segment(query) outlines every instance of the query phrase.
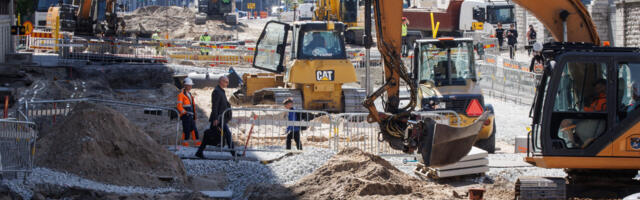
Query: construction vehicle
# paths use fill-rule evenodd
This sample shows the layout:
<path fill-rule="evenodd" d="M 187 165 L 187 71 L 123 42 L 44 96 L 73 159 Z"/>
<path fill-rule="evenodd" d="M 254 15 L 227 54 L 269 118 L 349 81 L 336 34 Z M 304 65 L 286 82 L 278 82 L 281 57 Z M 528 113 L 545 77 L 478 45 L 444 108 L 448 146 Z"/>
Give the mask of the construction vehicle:
<path fill-rule="evenodd" d="M 485 111 L 489 112 L 488 118 L 484 123 L 478 134 L 477 139 L 474 145 L 491 153 L 495 153 L 495 132 L 496 132 L 493 107 L 489 104 L 485 104 L 482 90 L 477 82 L 475 65 L 473 40 L 470 38 L 460 38 L 443 37 L 436 39 L 421 39 L 416 41 L 416 46 L 414 50 L 414 60 L 412 68 L 412 78 L 418 85 L 418 90 L 416 110 L 421 111 L 454 111 L 458 116 L 449 115 L 449 122 L 450 126 L 464 127 L 474 123 L 479 116 Z"/>
<path fill-rule="evenodd" d="M 116 0 L 74 0 L 72 4 L 64 3 L 49 8 L 47 15 L 47 27 L 54 29 L 58 19 L 59 21 L 60 31 L 71 32 L 78 35 L 92 35 L 96 34 L 115 35 L 117 32 L 120 20 L 117 15 L 116 10 Z"/>
<path fill-rule="evenodd" d="M 358 17 L 359 9 L 358 0 L 316 0 L 316 6 L 314 10 L 315 14 L 313 20 L 320 21 L 338 21 L 344 23 L 347 27 L 344 36 L 348 44 L 363 44 L 362 38 L 364 34 L 364 30 L 363 27 L 358 25 Z"/>
<path fill-rule="evenodd" d="M 195 19 L 195 24 L 205 24 L 207 20 L 223 20 L 226 24 L 233 25 L 237 24 L 238 17 L 235 11 L 235 0 L 198 0 L 198 12 Z"/>
<path fill-rule="evenodd" d="M 234 94 L 235 99 L 246 100 L 251 100 L 256 104 L 268 100 L 278 103 L 289 97 L 293 98 L 295 107 L 307 110 L 321 110 L 331 112 L 365 112 L 360 103 L 365 96 L 363 89 L 345 87 L 345 83 L 353 83 L 357 81 L 356 72 L 351 62 L 347 59 L 344 42 L 343 33 L 346 27 L 343 23 L 339 22 L 304 21 L 287 24 L 276 21 L 270 21 L 266 25 L 257 42 L 254 56 L 253 67 L 267 71 L 272 73 L 245 74 L 243 78 L 244 86 Z M 290 50 L 289 61 L 285 65 L 285 51 L 289 32 L 293 33 Z"/>
<path fill-rule="evenodd" d="M 541 51 L 545 65 L 542 77 L 538 84 L 531 114 L 532 128 L 528 135 L 528 149 L 533 152 L 527 154 L 525 161 L 537 167 L 566 169 L 567 177 L 520 177 L 515 184 L 516 199 L 564 199 L 573 197 L 586 198 L 619 198 L 640 191 L 640 182 L 634 179 L 640 168 L 640 135 L 636 132 L 640 118 L 635 100 L 640 100 L 640 94 L 636 80 L 640 80 L 634 72 L 640 64 L 640 49 L 599 46 L 600 42 L 594 25 L 584 5 L 579 0 L 513 0 L 539 19 L 558 43 L 545 44 Z M 425 166 L 440 166 L 455 163 L 468 153 L 477 137 L 478 126 L 487 120 L 486 111 L 473 123 L 466 127 L 455 127 L 437 123 L 430 119 L 422 119 L 412 112 L 417 109 L 420 83 L 407 72 L 400 58 L 400 11 L 402 7 L 400 2 L 389 0 L 371 0 L 375 12 L 378 42 L 378 47 L 385 63 L 386 83 L 367 98 L 363 104 L 370 110 L 368 121 L 378 123 L 383 137 L 394 148 L 410 153 L 417 149 Z M 401 79 L 409 87 L 411 98 L 406 107 L 400 109 L 398 93 Z M 387 93 L 385 112 L 378 112 L 374 104 L 375 99 Z M 370 32 L 365 30 L 366 37 L 370 38 Z"/>
<path fill-rule="evenodd" d="M 408 27 L 408 43 L 411 44 L 417 39 L 424 38 L 431 38 L 433 29 L 430 18 L 432 14 L 435 22 L 439 23 L 437 30 L 437 35 L 442 36 L 462 37 L 466 33 L 472 33 L 477 34 L 478 38 L 482 36 L 487 37 L 492 34 L 499 22 L 506 30 L 511 24 L 515 25 L 515 6 L 507 1 L 503 0 L 492 1 L 476 0 L 453 0 L 449 1 L 422 1 L 416 5 L 412 5 L 408 8 L 403 9 L 403 16 L 410 20 Z"/>

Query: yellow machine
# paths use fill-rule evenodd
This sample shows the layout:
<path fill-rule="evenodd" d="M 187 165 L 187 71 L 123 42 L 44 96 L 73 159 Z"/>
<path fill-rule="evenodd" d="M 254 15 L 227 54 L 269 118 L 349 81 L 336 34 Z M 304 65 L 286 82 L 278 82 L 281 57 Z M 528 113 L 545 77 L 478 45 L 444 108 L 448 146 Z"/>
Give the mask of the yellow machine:
<path fill-rule="evenodd" d="M 317 21 L 299 22 L 290 25 L 275 21 L 270 21 L 266 25 L 257 43 L 253 66 L 274 73 L 272 74 L 244 74 L 243 79 L 244 84 L 241 90 L 234 94 L 236 98 L 245 100 L 252 99 L 255 104 L 270 100 L 278 103 L 289 97 L 294 98 L 294 103 L 299 108 L 310 110 L 322 110 L 332 112 L 363 112 L 360 102 L 364 99 L 365 93 L 363 89 L 345 87 L 344 84 L 357 82 L 356 72 L 353 66 L 346 56 L 343 34 L 346 26 L 339 22 L 321 22 Z M 284 64 L 288 32 L 292 32 L 292 37 L 289 66 L 285 68 Z"/>
<path fill-rule="evenodd" d="M 515 185 L 515 199 L 615 198 L 619 198 L 640 191 L 640 181 L 634 179 L 640 169 L 640 110 L 637 105 L 640 100 L 640 76 L 637 72 L 640 65 L 640 48 L 602 47 L 595 28 L 585 7 L 579 0 L 513 0 L 536 16 L 559 42 L 546 44 L 539 50 L 544 61 L 543 75 L 537 86 L 535 99 L 531 110 L 532 128 L 528 135 L 528 152 L 525 161 L 537 167 L 566 169 L 567 177 L 520 177 Z M 455 163 L 468 153 L 478 136 L 477 132 L 489 117 L 486 111 L 468 126 L 456 127 L 440 124 L 410 112 L 419 108 L 418 100 L 430 83 L 426 83 L 407 72 L 400 59 L 400 15 L 402 8 L 401 1 L 389 0 L 368 0 L 365 10 L 372 5 L 375 12 L 378 48 L 385 61 L 386 83 L 363 102 L 370 112 L 368 121 L 379 123 L 384 139 L 393 147 L 409 153 L 418 150 L 425 166 L 441 166 Z M 398 108 L 399 100 L 398 93 L 401 79 L 410 88 L 411 100 L 405 108 Z M 373 102 L 386 92 L 387 98 L 384 112 L 378 112 Z M 434 45 L 440 43 L 439 49 L 457 46 L 444 41 L 429 41 Z M 365 31 L 368 38 L 370 33 Z"/>
<path fill-rule="evenodd" d="M 116 0 L 75 0 L 70 4 L 66 3 L 56 6 L 50 7 L 47 16 L 47 27 L 53 28 L 58 18 L 60 21 L 60 30 L 63 31 L 73 32 L 80 35 L 91 35 L 96 34 L 115 35 L 117 32 L 119 21 L 116 11 Z"/>
<path fill-rule="evenodd" d="M 345 39 L 348 44 L 363 44 L 362 36 L 364 35 L 364 29 L 361 23 L 358 19 L 361 12 L 358 4 L 359 0 L 317 0 L 316 3 L 316 7 L 314 11 L 314 20 L 319 21 L 338 21 L 343 23 L 347 26 L 344 34 Z"/>

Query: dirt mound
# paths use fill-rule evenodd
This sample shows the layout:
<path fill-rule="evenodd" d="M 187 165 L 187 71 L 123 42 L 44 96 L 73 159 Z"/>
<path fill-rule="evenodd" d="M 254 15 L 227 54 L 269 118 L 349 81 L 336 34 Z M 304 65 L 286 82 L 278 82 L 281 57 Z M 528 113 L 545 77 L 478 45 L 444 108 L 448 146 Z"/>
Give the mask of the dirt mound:
<path fill-rule="evenodd" d="M 149 6 L 140 8 L 129 14 L 125 14 L 123 17 L 126 23 L 125 30 L 129 32 L 141 32 L 150 33 L 158 31 L 164 34 L 168 32 L 170 39 L 176 39 L 197 40 L 198 38 L 204 31 L 208 29 L 213 41 L 228 40 L 232 39 L 232 36 L 235 36 L 235 31 L 223 23 L 219 20 L 207 20 L 207 23 L 202 25 L 196 25 L 195 22 L 196 10 L 174 6 Z M 240 28 L 238 31 L 242 32 L 244 30 Z"/>
<path fill-rule="evenodd" d="M 65 120 L 54 127 L 51 132 L 38 140 L 38 149 L 36 157 L 37 165 L 71 173 L 90 179 L 101 182 L 119 185 L 129 185 L 153 187 L 177 184 L 182 185 L 185 179 L 185 169 L 180 159 L 158 144 L 144 132 L 130 122 L 121 114 L 107 107 L 88 103 L 79 103 Z"/>
<path fill-rule="evenodd" d="M 444 199 L 451 198 L 450 193 L 443 189 L 449 186 L 436 185 L 418 180 L 403 173 L 381 157 L 367 153 L 355 148 L 350 148 L 342 151 L 333 157 L 323 166 L 299 181 L 295 184 L 287 187 L 268 185 L 255 185 L 246 190 L 245 195 L 250 199 L 287 199 L 291 198 L 312 199 L 404 199 L 413 198 Z"/>

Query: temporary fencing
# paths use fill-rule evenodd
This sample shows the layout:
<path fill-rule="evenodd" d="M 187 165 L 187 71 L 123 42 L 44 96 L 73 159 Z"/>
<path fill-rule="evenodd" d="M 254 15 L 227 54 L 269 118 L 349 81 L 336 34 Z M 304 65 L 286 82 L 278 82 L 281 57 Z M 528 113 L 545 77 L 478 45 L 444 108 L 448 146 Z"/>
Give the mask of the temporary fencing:
<path fill-rule="evenodd" d="M 300 110 L 274 109 L 254 108 L 229 108 L 223 112 L 223 116 L 232 116 L 231 120 L 220 119 L 221 123 L 221 127 L 227 126 L 231 132 L 232 140 L 236 141 L 235 150 L 237 154 L 243 154 L 243 151 L 284 151 L 287 137 L 289 131 L 300 130 L 300 140 L 306 145 L 328 148 L 332 146 L 333 141 L 331 139 L 334 132 L 333 117 L 326 112 L 322 111 Z M 213 149 L 217 151 L 231 151 L 229 148 L 218 147 Z M 225 134 L 230 134 L 225 131 L 217 130 L 223 133 L 220 136 L 220 141 L 224 141 Z M 296 149 L 296 142 L 292 139 L 291 143 L 292 149 Z M 290 120 L 289 115 L 294 116 L 296 120 Z"/>
<path fill-rule="evenodd" d="M 335 141 L 333 144 L 333 148 L 337 151 L 353 147 L 360 149 L 366 152 L 382 156 L 407 156 L 404 152 L 392 148 L 387 141 L 382 141 L 381 131 L 379 125 L 376 123 L 371 123 L 367 122 L 368 113 L 342 113 L 334 116 L 335 133 L 331 139 Z M 441 111 L 426 111 L 414 112 L 413 115 L 423 119 L 430 118 L 441 124 L 454 125 L 459 125 L 461 120 L 459 115 L 455 111 L 447 110 L 443 110 Z M 458 122 L 455 124 L 450 124 L 451 121 Z"/>
<path fill-rule="evenodd" d="M 537 81 L 540 77 L 540 74 L 528 71 L 529 66 L 523 62 L 514 61 L 509 59 L 502 59 L 502 65 L 505 67 L 499 67 L 497 56 L 491 55 L 486 55 L 484 61 L 477 64 L 477 72 L 480 86 L 483 88 L 484 94 L 504 100 L 510 100 L 519 103 L 529 105 L 533 102 L 536 90 Z"/>
<path fill-rule="evenodd" d="M 25 177 L 30 173 L 33 167 L 36 140 L 37 136 L 37 128 L 35 123 L 27 121 L 21 121 L 4 119 L 0 119 L 0 179 L 9 179 Z"/>
<path fill-rule="evenodd" d="M 178 111 L 174 108 L 161 106 L 141 104 L 110 100 L 85 98 L 79 99 L 53 100 L 48 100 L 26 101 L 21 108 L 26 115 L 26 117 L 40 126 L 51 125 L 61 121 L 66 116 L 73 111 L 74 107 L 79 103 L 84 102 L 88 102 L 103 105 L 111 108 L 122 114 L 133 123 L 144 130 L 151 130 L 159 136 L 153 138 L 159 139 L 158 143 L 169 146 L 173 149 L 177 149 L 178 144 L 181 134 L 180 121 L 178 118 Z"/>

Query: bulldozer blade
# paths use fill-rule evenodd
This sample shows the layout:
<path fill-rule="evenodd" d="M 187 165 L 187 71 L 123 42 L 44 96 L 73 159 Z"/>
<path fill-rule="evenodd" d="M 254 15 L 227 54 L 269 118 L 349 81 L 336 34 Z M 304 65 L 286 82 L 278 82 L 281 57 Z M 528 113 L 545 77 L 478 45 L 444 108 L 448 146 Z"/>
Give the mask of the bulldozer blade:
<path fill-rule="evenodd" d="M 490 114 L 489 112 L 484 112 L 473 124 L 463 127 L 454 127 L 443 124 L 437 124 L 434 120 L 429 118 L 423 121 L 423 127 L 422 142 L 420 145 L 420 152 L 422 155 L 422 162 L 425 166 L 432 167 L 437 167 L 452 164 L 457 162 L 468 154 L 472 147 L 484 122 L 488 118 Z"/>

